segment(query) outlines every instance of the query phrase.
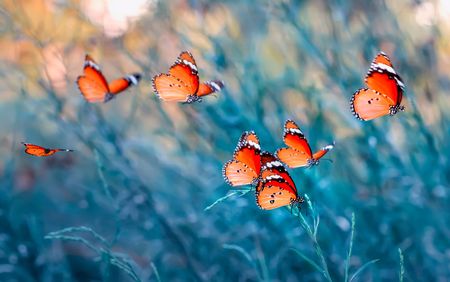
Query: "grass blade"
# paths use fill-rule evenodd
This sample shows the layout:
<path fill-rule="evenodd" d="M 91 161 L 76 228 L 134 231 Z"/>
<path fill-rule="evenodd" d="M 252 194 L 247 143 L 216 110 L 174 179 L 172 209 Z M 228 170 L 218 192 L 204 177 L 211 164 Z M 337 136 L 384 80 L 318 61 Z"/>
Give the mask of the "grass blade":
<path fill-rule="evenodd" d="M 225 196 L 220 198 L 210 205 L 203 210 L 206 211 L 207 211 L 214 207 L 214 206 L 218 204 L 235 195 L 240 194 L 239 197 L 246 195 L 247 193 L 251 191 L 251 189 L 247 190 L 239 191 L 234 191 L 230 193 Z"/>
<path fill-rule="evenodd" d="M 253 260 L 250 255 L 249 255 L 247 251 L 246 251 L 241 247 L 236 245 L 228 244 L 224 244 L 222 247 L 225 249 L 232 250 L 236 251 L 240 253 L 252 264 L 254 264 Z"/>
<path fill-rule="evenodd" d="M 357 270 L 352 276 L 349 281 L 351 282 L 352 281 L 363 271 L 368 267 L 373 264 L 379 261 L 379 259 L 376 259 L 372 260 L 366 263 L 359 268 Z"/>
<path fill-rule="evenodd" d="M 345 264 L 345 274 L 344 281 L 347 282 L 348 280 L 348 275 L 350 260 L 352 253 L 353 242 L 354 238 L 355 222 L 355 215 L 356 214 L 352 213 L 351 224 L 351 230 L 349 246 L 348 252 Z"/>
<path fill-rule="evenodd" d="M 154 263 L 152 261 L 151 266 L 153 271 L 155 275 L 156 279 L 157 282 L 161 282 L 161 279 L 158 271 Z"/>
<path fill-rule="evenodd" d="M 399 277 L 399 282 L 403 282 L 404 274 L 405 270 L 404 272 L 404 259 L 402 251 L 399 247 L 398 250 L 400 262 L 400 266 Z"/>
<path fill-rule="evenodd" d="M 298 250 L 294 248 L 289 248 L 302 258 L 312 266 L 318 271 L 322 273 L 325 271 L 316 263 L 311 259 L 307 257 L 307 256 L 303 254 Z"/>

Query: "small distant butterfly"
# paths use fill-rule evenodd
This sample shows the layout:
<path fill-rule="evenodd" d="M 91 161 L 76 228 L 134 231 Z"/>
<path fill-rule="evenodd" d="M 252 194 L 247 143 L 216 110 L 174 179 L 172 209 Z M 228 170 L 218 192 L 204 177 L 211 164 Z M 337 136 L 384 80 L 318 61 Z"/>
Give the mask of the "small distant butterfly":
<path fill-rule="evenodd" d="M 50 149 L 46 148 L 36 145 L 22 142 L 22 143 L 25 147 L 25 151 L 26 153 L 34 156 L 43 157 L 51 156 L 57 152 L 73 152 L 73 150 L 67 149 Z"/>
<path fill-rule="evenodd" d="M 197 101 L 201 102 L 202 97 L 218 92 L 224 87 L 224 82 L 217 80 L 209 81 L 202 83 L 199 82 L 198 69 L 195 61 L 191 53 L 184 51 L 179 56 L 174 64 L 172 65 L 167 74 L 160 74 L 153 77 L 153 88 L 159 98 L 165 101 L 175 102 L 192 103 Z"/>
<path fill-rule="evenodd" d="M 259 177 L 261 169 L 261 150 L 258 137 L 253 131 L 248 132 L 244 132 L 240 138 L 234 153 L 233 159 L 226 163 L 223 168 L 223 176 L 227 183 L 233 186 L 249 185 L 255 183 Z"/>
<path fill-rule="evenodd" d="M 367 88 L 360 89 L 353 94 L 350 104 L 351 104 L 351 109 L 355 117 L 365 121 L 374 119 L 386 115 L 394 115 L 398 112 L 404 110 L 404 106 L 400 105 L 402 100 L 404 88 L 405 86 L 401 78 L 396 72 L 390 60 L 386 54 L 381 51 L 374 59 L 366 76 L 365 81 Z"/>
<path fill-rule="evenodd" d="M 84 65 L 84 75 L 78 77 L 77 82 L 79 89 L 86 100 L 92 103 L 103 102 L 107 102 L 114 98 L 118 94 L 126 90 L 131 86 L 138 84 L 141 77 L 141 75 L 136 73 L 127 75 L 121 78 L 114 80 L 110 83 L 108 83 L 96 62 L 88 55 L 86 55 Z"/>
<path fill-rule="evenodd" d="M 305 167 L 310 167 L 318 164 L 320 159 L 329 151 L 334 148 L 334 145 L 328 145 L 324 147 L 320 150 L 313 154 L 309 144 L 306 139 L 303 133 L 299 128 L 295 122 L 291 120 L 286 120 L 284 127 L 284 137 L 283 135 L 284 142 L 288 147 L 277 150 L 276 154 L 278 158 L 290 168 Z"/>
<path fill-rule="evenodd" d="M 299 204 L 305 201 L 298 194 L 296 186 L 294 182 L 282 164 L 272 153 L 264 152 L 261 156 L 262 160 L 261 179 L 256 188 L 256 201 L 258 206 L 262 209 L 269 210 L 289 205 Z"/>

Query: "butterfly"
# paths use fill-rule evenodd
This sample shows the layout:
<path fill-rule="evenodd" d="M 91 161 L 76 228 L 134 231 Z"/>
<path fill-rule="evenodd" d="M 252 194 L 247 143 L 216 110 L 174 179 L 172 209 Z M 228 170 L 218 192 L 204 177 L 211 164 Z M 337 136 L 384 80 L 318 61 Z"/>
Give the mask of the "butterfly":
<path fill-rule="evenodd" d="M 277 150 L 276 154 L 278 158 L 290 168 L 303 167 L 310 167 L 318 164 L 320 159 L 329 151 L 334 148 L 334 145 L 328 145 L 313 154 L 311 149 L 303 133 L 299 128 L 295 122 L 291 120 L 286 120 L 284 127 L 284 134 L 283 139 L 288 148 L 282 148 Z"/>
<path fill-rule="evenodd" d="M 175 102 L 192 103 L 197 101 L 201 102 L 202 97 L 218 92 L 224 87 L 224 82 L 217 80 L 207 81 L 203 83 L 199 83 L 198 69 L 195 61 L 191 53 L 184 51 L 179 56 L 174 64 L 170 68 L 167 74 L 162 73 L 153 77 L 153 88 L 159 98 L 165 101 Z"/>
<path fill-rule="evenodd" d="M 240 138 L 237 146 L 234 152 L 233 159 L 227 162 L 224 166 L 222 171 L 225 181 L 232 186 L 239 186 L 253 184 L 258 180 L 261 169 L 261 150 L 258 137 L 253 131 L 248 132 L 244 132 Z"/>
<path fill-rule="evenodd" d="M 36 145 L 22 142 L 22 143 L 25 147 L 25 151 L 26 153 L 34 156 L 43 157 L 51 156 L 57 152 L 73 152 L 73 150 L 67 149 L 50 149 L 46 148 Z"/>
<path fill-rule="evenodd" d="M 365 121 L 374 119 L 386 115 L 395 115 L 397 112 L 405 110 L 404 106 L 400 105 L 402 100 L 404 88 L 405 86 L 402 79 L 396 72 L 390 60 L 386 54 L 382 52 L 380 52 L 373 61 L 365 78 L 366 88 L 358 89 L 353 95 L 350 102 L 353 115 L 357 118 Z"/>
<path fill-rule="evenodd" d="M 110 83 L 108 83 L 96 62 L 88 55 L 86 55 L 84 65 L 84 75 L 78 77 L 76 82 L 81 93 L 87 101 L 92 103 L 103 102 L 107 102 L 114 98 L 118 94 L 124 91 L 130 87 L 138 84 L 141 77 L 141 75 L 136 73 L 127 75 L 121 78 L 114 80 Z"/>
<path fill-rule="evenodd" d="M 266 152 L 261 154 L 262 161 L 261 176 L 256 188 L 256 201 L 258 206 L 262 209 L 270 210 L 284 206 L 298 204 L 304 202 L 304 199 L 298 195 L 296 185 L 282 164 L 273 154 Z"/>

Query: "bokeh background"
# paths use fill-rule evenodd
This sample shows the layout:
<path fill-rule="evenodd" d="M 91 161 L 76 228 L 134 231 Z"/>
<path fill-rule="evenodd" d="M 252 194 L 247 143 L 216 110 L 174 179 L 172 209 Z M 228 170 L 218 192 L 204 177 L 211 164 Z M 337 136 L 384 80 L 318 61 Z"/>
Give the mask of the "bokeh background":
<path fill-rule="evenodd" d="M 446 0 L 402 0 L 378 1 L 364 0 L 276 1 L 38 0 L 2 0 L 0 11 L 0 281 L 351 281 L 450 281 L 450 154 L 450 2 Z M 326 156 L 333 162 L 323 161 L 315 168 L 290 170 L 300 192 L 308 194 L 313 208 L 304 206 L 302 219 L 283 208 L 272 211 L 258 210 L 252 193 L 237 193 L 211 206 L 214 202 L 230 193 L 230 187 L 222 180 L 221 167 L 230 157 L 243 130 L 256 130 L 263 149 L 273 151 L 282 145 L 282 127 L 286 118 L 294 119 L 302 128 L 314 149 L 335 141 L 337 147 Z M 394 116 L 363 123 L 353 117 L 348 106 L 353 92 L 364 85 L 363 79 L 371 61 L 380 49 L 388 54 L 406 84 L 405 101 L 406 111 Z M 151 76 L 167 70 L 182 50 L 190 50 L 197 61 L 201 79 L 223 79 L 227 85 L 224 91 L 197 104 L 189 105 L 165 103 L 158 100 L 151 89 Z M 140 84 L 106 104 L 86 104 L 75 84 L 76 77 L 81 74 L 85 52 L 94 57 L 109 80 L 133 72 L 142 72 L 144 77 Z M 23 153 L 22 141 L 53 147 L 72 148 L 75 153 L 61 153 L 49 158 L 36 158 Z"/>

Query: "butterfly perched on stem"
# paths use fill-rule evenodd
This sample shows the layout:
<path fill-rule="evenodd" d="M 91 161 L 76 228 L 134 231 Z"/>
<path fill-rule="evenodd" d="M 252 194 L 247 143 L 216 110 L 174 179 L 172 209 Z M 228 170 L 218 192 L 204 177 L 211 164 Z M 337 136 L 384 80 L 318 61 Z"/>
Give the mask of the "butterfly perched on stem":
<path fill-rule="evenodd" d="M 202 97 L 212 94 L 219 91 L 224 87 L 224 82 L 217 80 L 208 81 L 201 83 L 199 82 L 198 69 L 195 61 L 191 53 L 184 51 L 179 56 L 174 64 L 170 68 L 167 74 L 162 73 L 153 77 L 153 88 L 157 95 L 162 100 L 172 102 L 176 102 L 191 103 L 202 100 Z"/>
<path fill-rule="evenodd" d="M 87 101 L 92 103 L 107 102 L 114 98 L 118 94 L 126 90 L 131 86 L 138 84 L 141 77 L 141 75 L 136 73 L 127 75 L 121 78 L 114 80 L 110 83 L 107 82 L 98 65 L 89 55 L 86 55 L 84 65 L 84 75 L 77 77 L 77 84 L 81 93 Z"/>
<path fill-rule="evenodd" d="M 244 132 L 240 138 L 237 146 L 234 152 L 233 159 L 227 162 L 224 166 L 222 171 L 225 181 L 232 186 L 239 186 L 253 184 L 258 180 L 261 169 L 261 150 L 258 137 L 252 130 L 248 132 Z"/>
<path fill-rule="evenodd" d="M 277 150 L 276 154 L 278 158 L 290 168 L 305 167 L 310 167 L 318 164 L 320 159 L 329 151 L 334 148 L 334 145 L 328 145 L 313 154 L 309 144 L 305 137 L 303 133 L 294 121 L 290 120 L 286 120 L 284 127 L 284 133 L 283 138 L 284 142 L 288 147 Z"/>
<path fill-rule="evenodd" d="M 396 72 L 390 60 L 386 54 L 382 52 L 380 52 L 373 61 L 365 78 L 366 88 L 358 89 L 353 95 L 350 102 L 353 115 L 357 118 L 365 121 L 370 120 L 387 115 L 394 115 L 398 112 L 404 110 L 404 106 L 401 106 L 404 88 L 405 86 L 401 78 Z"/>
<path fill-rule="evenodd" d="M 263 152 L 261 155 L 262 163 L 260 180 L 259 181 L 256 188 L 256 201 L 258 206 L 262 209 L 269 210 L 289 205 L 299 204 L 305 201 L 304 199 L 298 195 L 298 191 L 294 182 L 279 159 L 269 152 Z"/>
<path fill-rule="evenodd" d="M 73 152 L 73 150 L 67 149 L 51 149 L 40 146 L 34 144 L 26 143 L 22 142 L 22 143 L 25 147 L 25 153 L 35 156 L 41 157 L 45 157 L 50 156 L 56 153 L 57 152 Z"/>

